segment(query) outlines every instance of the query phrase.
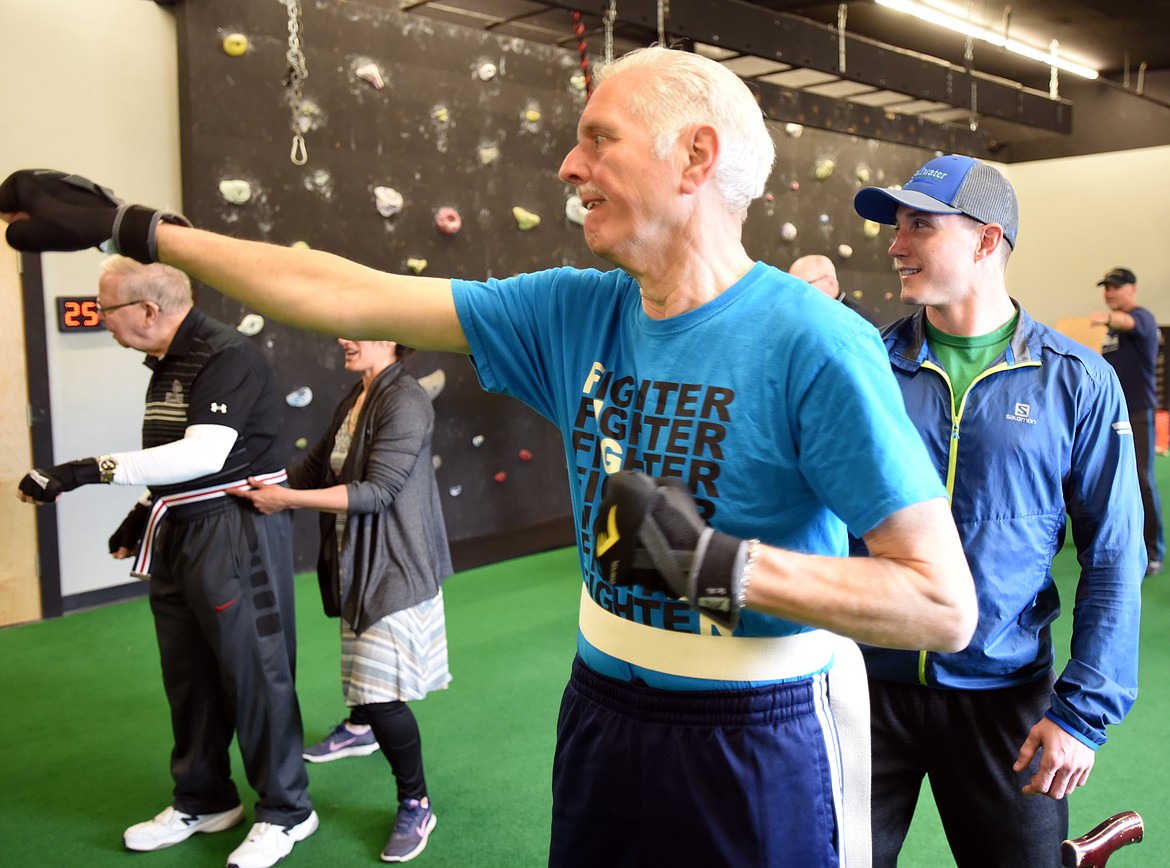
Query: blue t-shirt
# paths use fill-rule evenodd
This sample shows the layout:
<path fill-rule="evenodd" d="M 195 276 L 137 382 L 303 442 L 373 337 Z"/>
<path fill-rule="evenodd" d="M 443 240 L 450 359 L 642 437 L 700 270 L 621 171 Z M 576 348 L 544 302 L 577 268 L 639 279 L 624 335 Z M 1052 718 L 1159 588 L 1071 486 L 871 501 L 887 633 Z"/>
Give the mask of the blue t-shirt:
<path fill-rule="evenodd" d="M 1159 330 L 1154 316 L 1145 308 L 1136 307 L 1127 312 L 1134 322 L 1134 328 L 1128 332 L 1109 329 L 1102 345 L 1102 355 L 1114 368 L 1120 381 L 1130 415 L 1157 407 L 1156 380 L 1155 368 L 1158 349 Z"/>
<path fill-rule="evenodd" d="M 722 532 L 805 553 L 846 555 L 848 530 L 860 537 L 898 509 L 946 494 L 928 462 L 921 439 L 907 418 L 879 335 L 869 324 L 807 284 L 759 262 L 744 277 L 712 301 L 681 315 L 657 320 L 644 314 L 637 282 L 625 272 L 562 268 L 481 282 L 452 280 L 455 305 L 483 387 L 515 396 L 552 421 L 562 431 L 583 576 L 594 601 L 622 617 L 665 630 L 700 632 L 700 620 L 687 604 L 641 588 L 614 587 L 603 580 L 592 558 L 592 527 L 605 475 L 623 468 L 683 479 L 695 496 L 702 516 Z M 757 612 L 744 611 L 735 636 L 789 635 L 807 627 Z"/>

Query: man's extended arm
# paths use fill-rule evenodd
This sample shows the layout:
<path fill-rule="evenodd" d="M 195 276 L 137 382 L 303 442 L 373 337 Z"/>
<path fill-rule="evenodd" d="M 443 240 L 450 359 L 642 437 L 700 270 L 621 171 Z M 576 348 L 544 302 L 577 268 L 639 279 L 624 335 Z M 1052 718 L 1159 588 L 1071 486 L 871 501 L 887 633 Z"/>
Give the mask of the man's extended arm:
<path fill-rule="evenodd" d="M 142 206 L 124 204 L 110 190 L 81 177 L 53 170 L 36 169 L 15 171 L 0 184 L 0 219 L 10 224 L 5 236 L 14 249 L 37 252 L 82 250 L 91 247 L 120 252 L 141 262 L 161 261 L 177 267 L 219 291 L 281 321 L 334 336 L 362 339 L 390 339 L 421 349 L 469 352 L 455 309 L 449 280 L 386 274 L 326 253 L 242 240 L 191 229 L 183 216 Z"/>
<path fill-rule="evenodd" d="M 237 239 L 195 229 L 166 224 L 158 226 L 157 243 L 160 260 L 184 271 L 196 279 L 284 323 L 329 335 L 357 339 L 387 339 L 420 349 L 469 353 L 468 345 L 456 313 L 449 280 L 381 272 L 328 253 Z"/>

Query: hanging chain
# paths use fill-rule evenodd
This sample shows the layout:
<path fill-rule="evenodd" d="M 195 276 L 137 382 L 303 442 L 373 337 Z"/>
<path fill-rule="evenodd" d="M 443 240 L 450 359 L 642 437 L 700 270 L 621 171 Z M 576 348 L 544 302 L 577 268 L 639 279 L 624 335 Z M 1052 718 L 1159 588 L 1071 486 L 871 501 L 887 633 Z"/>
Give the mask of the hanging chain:
<path fill-rule="evenodd" d="M 290 159 L 294 165 L 301 166 L 307 162 L 307 150 L 301 126 L 301 115 L 304 96 L 303 91 L 304 82 L 308 75 L 305 56 L 301 47 L 300 38 L 301 7 L 300 0 L 279 0 L 288 8 L 288 19 L 289 47 L 286 56 L 289 66 L 288 76 L 285 83 L 289 91 L 291 107 L 291 130 L 293 135 Z"/>
<path fill-rule="evenodd" d="M 613 53 L 614 49 L 613 45 L 614 27 L 617 15 L 617 0 L 610 0 L 609 8 L 603 17 L 604 39 L 604 60 L 606 64 L 613 62 Z"/>
<path fill-rule="evenodd" d="M 669 0 L 658 0 L 657 5 L 657 20 L 659 43 L 661 46 L 666 47 L 667 43 L 665 24 L 666 19 L 669 14 Z"/>
<path fill-rule="evenodd" d="M 838 51 L 839 73 L 844 74 L 846 71 L 846 38 L 847 4 L 841 2 L 838 6 L 838 18 L 837 22 L 838 38 Z"/>
<path fill-rule="evenodd" d="M 972 34 L 967 34 L 964 50 L 964 57 L 966 65 L 966 70 L 970 79 L 970 111 L 968 121 L 968 127 L 971 132 L 976 132 L 979 126 L 977 82 L 974 74 L 974 40 Z M 968 0 L 967 7 L 967 19 L 970 23 L 973 13 L 973 3 Z"/>
<path fill-rule="evenodd" d="M 1050 99 L 1055 100 L 1059 98 L 1059 71 L 1056 63 L 1059 58 L 1059 45 L 1058 40 L 1054 39 L 1050 41 L 1050 54 L 1051 60 L 1049 90 Z"/>

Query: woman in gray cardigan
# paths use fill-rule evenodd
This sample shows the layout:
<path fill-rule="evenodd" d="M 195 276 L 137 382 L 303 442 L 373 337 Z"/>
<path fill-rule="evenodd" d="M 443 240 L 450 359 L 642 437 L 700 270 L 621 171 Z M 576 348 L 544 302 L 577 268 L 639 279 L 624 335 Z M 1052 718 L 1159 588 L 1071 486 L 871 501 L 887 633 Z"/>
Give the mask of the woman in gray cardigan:
<path fill-rule="evenodd" d="M 326 614 L 341 617 L 343 691 L 352 715 L 324 740 L 305 751 L 311 761 L 383 750 L 397 781 L 399 807 L 395 827 L 380 858 L 391 863 L 409 861 L 424 849 L 435 819 L 426 790 L 418 725 L 405 701 L 422 698 L 430 691 L 447 687 L 449 676 L 441 583 L 453 572 L 430 451 L 434 419 L 430 398 L 399 362 L 408 350 L 390 341 L 341 341 L 346 369 L 362 377 L 337 408 L 330 427 L 299 464 L 288 471 L 289 487 L 249 481 L 253 489 L 238 492 L 264 514 L 292 508 L 312 508 L 322 512 L 318 574 Z"/>

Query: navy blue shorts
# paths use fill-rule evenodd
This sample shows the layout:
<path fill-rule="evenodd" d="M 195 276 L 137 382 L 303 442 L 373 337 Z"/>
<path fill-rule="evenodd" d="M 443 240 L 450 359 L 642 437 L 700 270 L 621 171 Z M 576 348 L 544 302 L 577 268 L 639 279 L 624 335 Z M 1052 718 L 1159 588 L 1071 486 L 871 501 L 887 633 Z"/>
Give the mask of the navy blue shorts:
<path fill-rule="evenodd" d="M 668 691 L 617 681 L 591 671 L 577 658 L 562 701 L 553 774 L 553 814 L 549 865 L 557 868 L 677 865 L 826 868 L 837 867 L 837 826 L 826 737 L 820 714 L 822 678 L 741 690 L 685 692 Z"/>

